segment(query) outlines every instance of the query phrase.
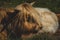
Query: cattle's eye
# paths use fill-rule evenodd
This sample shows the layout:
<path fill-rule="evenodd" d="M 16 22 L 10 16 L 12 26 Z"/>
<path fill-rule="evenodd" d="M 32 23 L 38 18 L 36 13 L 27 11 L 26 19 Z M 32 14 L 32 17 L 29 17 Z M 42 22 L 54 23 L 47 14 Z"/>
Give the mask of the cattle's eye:
<path fill-rule="evenodd" d="M 29 23 L 31 20 L 31 19 L 30 15 L 28 15 L 27 20 Z"/>
<path fill-rule="evenodd" d="M 36 22 L 34 18 L 32 16 L 32 22 L 35 23 Z"/>
<path fill-rule="evenodd" d="M 27 21 L 30 22 L 35 23 L 35 21 L 33 17 L 29 15 L 28 14 Z"/>

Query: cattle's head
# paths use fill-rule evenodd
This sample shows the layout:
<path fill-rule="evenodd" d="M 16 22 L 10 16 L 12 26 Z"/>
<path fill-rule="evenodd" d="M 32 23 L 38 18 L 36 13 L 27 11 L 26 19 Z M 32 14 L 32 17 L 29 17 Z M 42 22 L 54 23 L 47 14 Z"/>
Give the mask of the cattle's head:
<path fill-rule="evenodd" d="M 21 19 L 19 20 L 25 20 L 23 22 L 24 28 L 28 29 L 26 30 L 31 30 L 35 28 L 37 30 L 39 30 L 40 26 L 41 28 L 40 18 L 38 13 L 34 8 L 32 5 L 32 2 L 31 4 L 27 3 L 23 3 L 17 6 L 16 7 L 15 9 L 20 11 L 19 15 L 17 16 L 20 16 Z"/>

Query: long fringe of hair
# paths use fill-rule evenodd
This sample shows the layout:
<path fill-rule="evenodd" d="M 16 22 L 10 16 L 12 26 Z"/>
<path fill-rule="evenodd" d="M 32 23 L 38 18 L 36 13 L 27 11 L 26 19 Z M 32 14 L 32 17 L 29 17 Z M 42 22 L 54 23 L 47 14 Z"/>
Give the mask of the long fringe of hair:
<path fill-rule="evenodd" d="M 34 33 L 37 32 L 38 30 L 40 30 L 40 27 L 41 27 L 40 19 L 39 19 L 40 17 L 38 16 L 39 15 L 37 11 L 35 11 L 35 9 L 30 5 L 27 3 L 20 4 L 20 6 L 19 6 L 20 8 L 19 9 L 20 12 L 17 14 L 17 16 L 16 16 L 15 20 L 13 20 L 15 22 L 11 24 L 14 24 L 13 27 L 15 29 L 15 26 L 17 30 L 14 30 L 18 34 L 19 33 L 19 34 L 29 34 L 29 33 Z M 17 8 L 18 6 L 15 9 L 18 10 Z M 12 29 L 13 30 L 13 29 Z M 19 32 L 20 32 L 20 33 Z"/>

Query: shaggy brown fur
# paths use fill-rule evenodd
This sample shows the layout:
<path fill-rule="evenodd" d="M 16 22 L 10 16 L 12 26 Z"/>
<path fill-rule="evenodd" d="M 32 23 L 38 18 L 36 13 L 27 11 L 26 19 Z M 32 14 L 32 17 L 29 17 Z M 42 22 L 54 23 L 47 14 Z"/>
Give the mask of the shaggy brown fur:
<path fill-rule="evenodd" d="M 27 35 L 31 33 L 34 34 L 34 33 L 37 33 L 39 29 L 40 30 L 41 25 L 39 19 L 36 19 L 39 18 L 38 14 L 35 13 L 39 13 L 35 11 L 35 9 L 32 8 L 32 6 L 28 5 L 26 2 L 25 4 L 21 4 L 20 8 L 21 7 L 21 10 L 18 11 L 17 9 L 16 10 L 14 9 L 14 11 L 13 12 L 7 12 L 8 17 L 6 17 L 2 20 L 2 23 L 4 25 L 4 29 L 6 29 L 8 36 L 11 34 L 14 37 L 16 36 L 16 37 L 21 37 L 22 35 L 26 35 L 27 34 Z M 35 14 L 33 14 L 34 12 Z M 29 10 L 29 9 L 31 9 Z M 11 13 L 13 13 L 11 14 Z M 5 25 L 4 24 L 5 24 Z"/>
<path fill-rule="evenodd" d="M 1 24 L 1 21 L 6 17 L 7 17 L 6 11 L 5 8 L 0 8 L 0 33 L 1 31 L 0 35 L 0 40 L 6 40 L 7 36 L 5 29 L 2 33 L 1 30 L 3 29 L 3 24 Z"/>
<path fill-rule="evenodd" d="M 6 8 L 6 9 L 2 9 L 2 8 L 0 9 L 0 40 L 7 40 L 7 38 L 10 36 L 11 33 L 10 30 L 12 30 L 12 26 L 10 25 L 10 23 L 12 24 L 12 21 L 18 12 L 20 12 L 12 8 Z M 11 27 L 11 28 L 10 28 Z M 15 33 L 14 34 L 15 34 Z"/>
<path fill-rule="evenodd" d="M 5 9 L 1 8 L 0 9 L 0 22 L 1 24 L 1 20 L 5 17 L 7 16 L 6 11 Z"/>

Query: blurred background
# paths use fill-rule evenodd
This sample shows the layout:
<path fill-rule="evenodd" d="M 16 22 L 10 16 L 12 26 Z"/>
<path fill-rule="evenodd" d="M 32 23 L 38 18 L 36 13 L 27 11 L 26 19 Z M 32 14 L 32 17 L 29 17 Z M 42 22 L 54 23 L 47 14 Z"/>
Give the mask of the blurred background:
<path fill-rule="evenodd" d="M 52 11 L 56 13 L 60 13 L 60 0 L 0 0 L 0 7 L 6 7 L 4 8 L 9 7 L 14 7 L 19 4 L 26 2 L 30 3 L 35 1 L 36 2 L 33 6 L 37 7 L 41 7 L 48 8 Z"/>

